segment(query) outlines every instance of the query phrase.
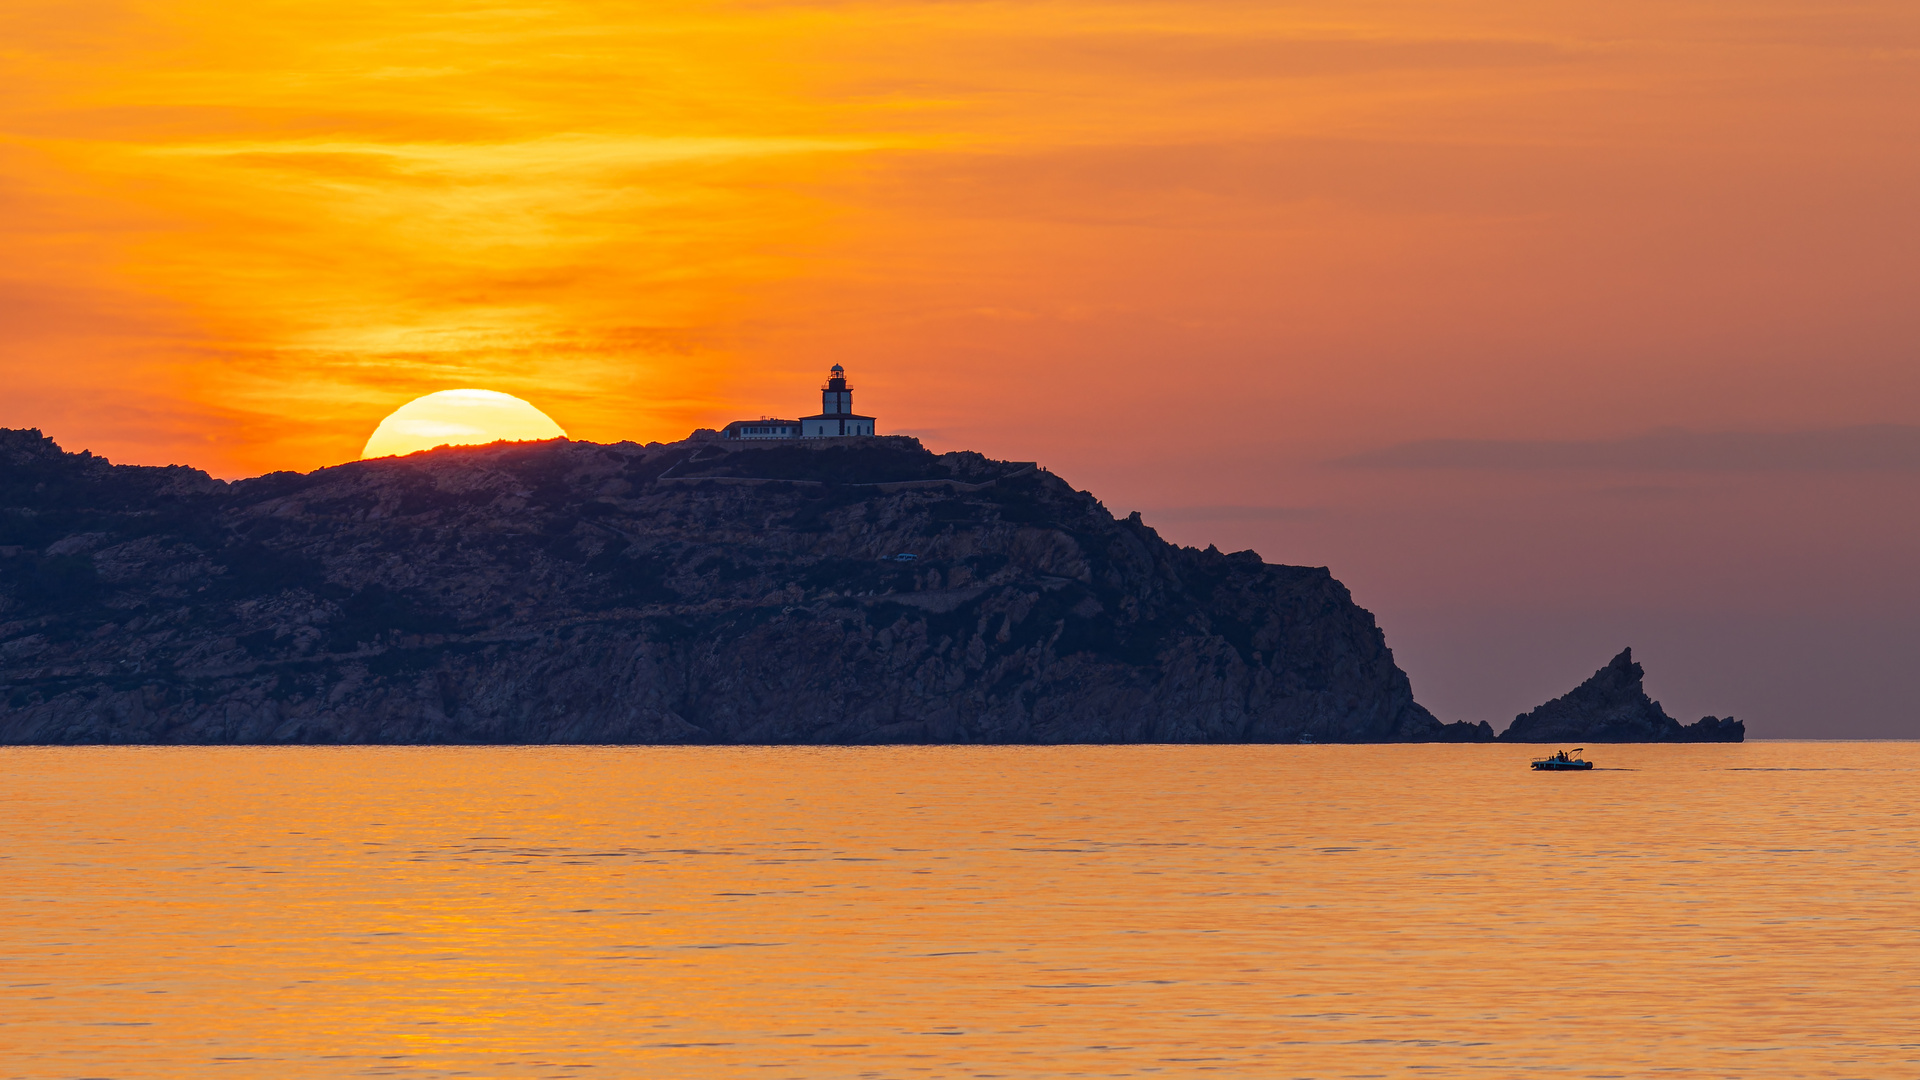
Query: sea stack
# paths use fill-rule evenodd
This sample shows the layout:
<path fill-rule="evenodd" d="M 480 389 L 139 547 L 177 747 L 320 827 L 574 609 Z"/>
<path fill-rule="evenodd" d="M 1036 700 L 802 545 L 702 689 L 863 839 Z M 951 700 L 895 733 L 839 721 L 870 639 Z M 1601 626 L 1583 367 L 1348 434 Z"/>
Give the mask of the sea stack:
<path fill-rule="evenodd" d="M 1499 741 L 1533 743 L 1743 742 L 1745 725 L 1737 719 L 1708 716 L 1686 727 L 1666 714 L 1659 702 L 1651 700 L 1643 688 L 1644 669 L 1626 648 L 1573 691 L 1520 715 L 1499 737 Z"/>

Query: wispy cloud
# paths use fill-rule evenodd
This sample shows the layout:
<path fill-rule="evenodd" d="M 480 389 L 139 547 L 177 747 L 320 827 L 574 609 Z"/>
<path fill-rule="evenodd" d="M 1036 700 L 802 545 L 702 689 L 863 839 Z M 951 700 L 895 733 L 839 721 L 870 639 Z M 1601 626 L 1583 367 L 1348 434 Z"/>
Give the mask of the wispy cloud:
<path fill-rule="evenodd" d="M 1386 469 L 1690 471 L 1707 472 L 1920 472 L 1920 425 L 1881 424 L 1786 432 L 1701 432 L 1665 430 L 1614 440 L 1494 440 L 1438 439 L 1409 442 L 1338 459 L 1332 463 L 1344 467 Z"/>
<path fill-rule="evenodd" d="M 612 169 L 680 162 L 803 153 L 843 152 L 873 149 L 881 144 L 872 140 L 768 137 L 652 137 L 625 135 L 570 134 L 500 143 L 343 141 L 339 140 L 235 141 L 166 146 L 146 150 L 150 154 L 241 159 L 330 171 L 338 160 L 382 162 L 382 170 L 416 170 L 420 172 L 514 176 L 588 168 Z"/>
<path fill-rule="evenodd" d="M 1244 505 L 1202 505 L 1142 510 L 1143 519 L 1152 522 L 1233 521 L 1287 521 L 1312 519 L 1320 514 L 1317 508 L 1299 507 Z"/>

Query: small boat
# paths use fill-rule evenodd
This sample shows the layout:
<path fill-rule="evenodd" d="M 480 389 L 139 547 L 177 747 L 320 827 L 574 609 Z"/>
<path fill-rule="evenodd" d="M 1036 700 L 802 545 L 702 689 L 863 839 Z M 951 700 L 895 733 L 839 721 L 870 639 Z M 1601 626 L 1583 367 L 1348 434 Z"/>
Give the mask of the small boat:
<path fill-rule="evenodd" d="M 1584 748 L 1576 748 L 1572 751 L 1560 751 L 1546 758 L 1532 761 L 1531 768 L 1535 770 L 1547 771 L 1592 770 L 1592 763 L 1572 756 L 1581 752 Z"/>

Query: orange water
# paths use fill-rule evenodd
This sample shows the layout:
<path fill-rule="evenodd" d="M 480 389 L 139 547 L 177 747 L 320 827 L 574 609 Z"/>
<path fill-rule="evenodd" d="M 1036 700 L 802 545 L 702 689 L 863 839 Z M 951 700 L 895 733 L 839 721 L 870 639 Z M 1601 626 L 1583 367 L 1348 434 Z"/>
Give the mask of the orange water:
<path fill-rule="evenodd" d="M 1299 1077 L 1920 1077 L 1920 821 L 1913 816 L 1920 743 L 1595 748 L 1592 774 L 1530 774 L 1527 747 L 1412 747 L 8 749 L 0 762 L 0 1077 L 871 1077 L 1206 1076 Z"/>

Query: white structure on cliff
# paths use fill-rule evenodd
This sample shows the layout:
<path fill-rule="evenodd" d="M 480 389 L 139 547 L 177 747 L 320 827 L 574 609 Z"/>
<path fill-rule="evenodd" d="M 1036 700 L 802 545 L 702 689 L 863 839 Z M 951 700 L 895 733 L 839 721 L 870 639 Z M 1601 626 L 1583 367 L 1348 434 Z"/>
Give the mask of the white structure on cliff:
<path fill-rule="evenodd" d="M 852 388 L 848 385 L 842 365 L 834 364 L 822 389 L 822 410 L 820 414 L 795 420 L 769 418 L 735 421 L 721 431 L 722 438 L 747 440 L 866 436 L 875 435 L 876 419 L 853 412 Z"/>

